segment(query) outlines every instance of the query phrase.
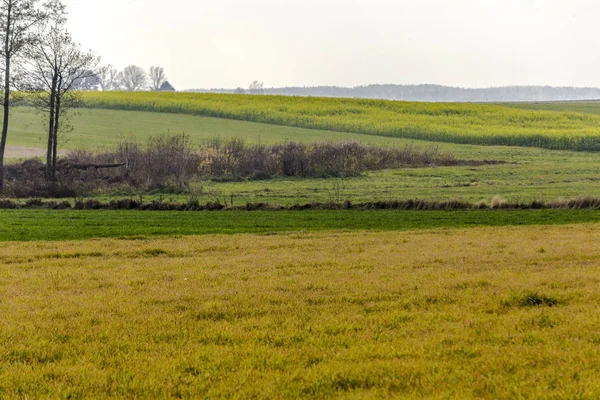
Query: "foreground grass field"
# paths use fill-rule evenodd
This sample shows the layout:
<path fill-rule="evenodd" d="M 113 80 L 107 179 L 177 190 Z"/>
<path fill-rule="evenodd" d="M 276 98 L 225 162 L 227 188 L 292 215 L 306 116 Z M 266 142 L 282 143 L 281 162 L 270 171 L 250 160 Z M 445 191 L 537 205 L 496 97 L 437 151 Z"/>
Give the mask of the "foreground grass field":
<path fill-rule="evenodd" d="M 336 230 L 389 232 L 416 229 L 527 225 L 547 225 L 600 222 L 600 211 L 590 210 L 538 210 L 516 211 L 354 211 L 272 211 L 176 212 L 99 210 L 95 211 L 21 210 L 0 210 L 0 241 L 77 240 L 99 238 L 145 239 L 152 237 L 250 233 L 268 235 L 280 232 L 312 232 Z"/>
<path fill-rule="evenodd" d="M 526 146 L 553 149 L 584 150 L 600 150 L 600 116 L 591 114 L 524 110 L 505 106 L 482 104 L 422 103 L 357 99 L 310 98 L 302 97 L 234 95 L 188 93 L 165 93 L 89 92 L 84 95 L 86 107 L 136 111 L 165 112 L 215 117 L 324 130 L 467 144 Z"/>
<path fill-rule="evenodd" d="M 600 231 L 597 225 L 366 233 L 296 233 L 272 235 L 205 236 L 174 239 L 4 243 L 0 257 L 0 397 L 8 398 L 407 398 L 517 398 L 592 399 L 600 397 L 599 273 Z"/>

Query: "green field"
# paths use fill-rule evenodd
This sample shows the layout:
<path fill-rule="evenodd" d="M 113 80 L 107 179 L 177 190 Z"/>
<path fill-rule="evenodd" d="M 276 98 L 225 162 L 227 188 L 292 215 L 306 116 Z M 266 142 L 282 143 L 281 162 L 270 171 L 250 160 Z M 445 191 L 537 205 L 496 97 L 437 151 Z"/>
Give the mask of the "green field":
<path fill-rule="evenodd" d="M 223 139 L 235 137 L 242 137 L 252 143 L 262 142 L 268 144 L 279 143 L 283 141 L 356 140 L 366 143 L 385 144 L 403 143 L 394 138 L 389 138 L 366 135 L 314 130 L 197 116 L 176 114 L 94 109 L 78 109 L 70 118 L 75 131 L 67 134 L 61 146 L 62 149 L 96 149 L 115 146 L 121 139 L 132 136 L 144 142 L 148 137 L 168 132 L 177 133 L 183 132 L 190 136 L 195 144 L 218 137 Z M 10 134 L 8 140 L 9 145 L 37 147 L 42 149 L 45 145 L 47 132 L 45 132 L 44 115 L 30 107 L 16 107 L 11 114 Z"/>
<path fill-rule="evenodd" d="M 169 212 L 143 211 L 99 211 L 13 210 L 0 210 L 0 241 L 67 240 L 80 240 L 96 238 L 112 238 L 149 237 L 247 233 L 268 234 L 280 232 L 319 231 L 346 230 L 351 231 L 376 231 L 389 232 L 414 229 L 450 228 L 489 226 L 544 225 L 600 222 L 600 211 L 590 210 L 491 211 L 290 211 L 275 211 Z"/>

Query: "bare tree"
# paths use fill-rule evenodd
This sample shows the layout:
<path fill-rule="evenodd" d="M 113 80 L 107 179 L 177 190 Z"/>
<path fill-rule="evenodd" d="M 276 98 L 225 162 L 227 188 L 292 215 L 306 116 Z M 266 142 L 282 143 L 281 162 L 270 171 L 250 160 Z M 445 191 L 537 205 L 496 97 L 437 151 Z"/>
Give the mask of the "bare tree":
<path fill-rule="evenodd" d="M 2 65 L 0 69 L 3 74 L 2 88 L 3 92 L 3 124 L 0 139 L 0 192 L 4 187 L 4 157 L 8 133 L 11 101 L 11 94 L 13 87 L 13 68 L 20 63 L 19 57 L 36 39 L 34 32 L 36 28 L 43 24 L 53 10 L 57 16 L 64 11 L 64 6 L 60 0 L 50 0 L 42 5 L 39 0 L 0 0 L 0 61 Z"/>
<path fill-rule="evenodd" d="M 122 76 L 122 84 L 125 90 L 130 91 L 137 91 L 145 89 L 147 87 L 148 79 L 147 75 L 141 67 L 133 65 L 130 65 L 124 69 Z"/>
<path fill-rule="evenodd" d="M 99 69 L 98 75 L 100 82 L 100 87 L 102 91 L 120 90 L 123 78 L 122 77 L 122 73 L 115 68 L 110 64 Z"/>
<path fill-rule="evenodd" d="M 56 169 L 59 134 L 64 127 L 69 126 L 65 118 L 69 109 L 77 106 L 80 102 L 80 95 L 76 90 L 84 82 L 91 79 L 95 76 L 99 58 L 91 52 L 81 50 L 80 46 L 74 42 L 71 36 L 63 27 L 60 20 L 39 34 L 39 39 L 32 48 L 30 54 L 29 68 L 25 69 L 28 85 L 32 92 L 32 97 L 35 105 L 45 111 L 48 116 L 48 131 L 46 173 L 47 181 L 56 181 Z"/>
<path fill-rule="evenodd" d="M 149 70 L 149 75 L 151 86 L 151 90 L 156 91 L 161 90 L 162 85 L 168 80 L 163 67 L 159 67 L 151 66 Z"/>

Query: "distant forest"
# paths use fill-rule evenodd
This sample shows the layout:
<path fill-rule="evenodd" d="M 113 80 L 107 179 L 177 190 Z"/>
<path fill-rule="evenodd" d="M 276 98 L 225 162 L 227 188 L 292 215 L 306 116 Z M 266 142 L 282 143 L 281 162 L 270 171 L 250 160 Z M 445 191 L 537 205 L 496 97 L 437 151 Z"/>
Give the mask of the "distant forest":
<path fill-rule="evenodd" d="M 518 86 L 469 89 L 428 84 L 418 85 L 398 85 L 388 84 L 361 86 L 351 88 L 331 86 L 301 87 L 267 88 L 253 84 L 249 89 L 196 89 L 188 91 L 195 92 L 263 94 L 272 95 L 307 96 L 347 98 L 360 98 L 417 101 L 434 102 L 513 102 L 587 100 L 600 100 L 600 88 L 551 87 L 547 86 Z"/>

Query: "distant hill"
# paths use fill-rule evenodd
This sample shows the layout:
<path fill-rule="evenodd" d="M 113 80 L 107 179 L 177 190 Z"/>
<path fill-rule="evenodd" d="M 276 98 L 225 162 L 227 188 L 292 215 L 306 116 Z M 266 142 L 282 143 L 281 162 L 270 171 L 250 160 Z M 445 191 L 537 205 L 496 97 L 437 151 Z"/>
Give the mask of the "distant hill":
<path fill-rule="evenodd" d="M 350 88 L 333 86 L 301 87 L 264 88 L 259 94 L 326 97 L 349 98 L 361 98 L 433 102 L 521 102 L 544 101 L 593 100 L 600 99 L 600 88 L 587 88 L 536 86 L 518 86 L 471 89 L 426 84 L 420 85 L 404 85 L 383 84 L 377 85 L 358 86 Z M 234 93 L 241 92 L 241 89 L 194 89 L 189 92 Z M 257 91 L 245 90 L 245 93 L 257 93 Z"/>

